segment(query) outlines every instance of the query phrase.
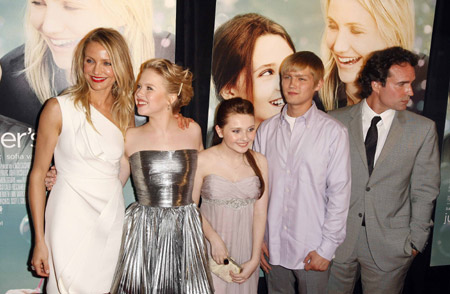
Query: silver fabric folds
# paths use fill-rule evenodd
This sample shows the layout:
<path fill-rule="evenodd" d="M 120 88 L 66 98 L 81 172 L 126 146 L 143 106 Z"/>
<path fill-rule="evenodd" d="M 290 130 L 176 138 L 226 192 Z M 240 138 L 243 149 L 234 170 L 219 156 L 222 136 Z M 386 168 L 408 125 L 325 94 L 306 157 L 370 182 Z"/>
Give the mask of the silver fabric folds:
<path fill-rule="evenodd" d="M 197 150 L 178 150 L 176 151 L 141 151 L 130 156 L 130 161 L 136 194 L 138 201 L 130 205 L 126 212 L 121 251 L 112 287 L 111 293 L 203 293 L 214 293 L 206 256 L 206 248 L 198 208 L 192 201 L 191 196 L 197 161 Z"/>

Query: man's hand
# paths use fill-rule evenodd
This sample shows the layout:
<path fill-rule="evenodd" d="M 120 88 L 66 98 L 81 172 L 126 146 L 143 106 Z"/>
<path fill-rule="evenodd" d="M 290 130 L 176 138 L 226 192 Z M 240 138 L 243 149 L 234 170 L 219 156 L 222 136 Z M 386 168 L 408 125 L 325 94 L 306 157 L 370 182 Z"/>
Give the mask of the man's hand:
<path fill-rule="evenodd" d="M 264 241 L 263 241 L 261 249 L 260 266 L 264 272 L 269 273 L 269 272 L 271 269 L 271 267 L 267 261 L 265 257 L 266 255 L 268 259 L 269 257 L 269 252 L 267 246 Z"/>
<path fill-rule="evenodd" d="M 305 265 L 304 269 L 307 271 L 311 270 L 316 271 L 325 271 L 329 268 L 330 261 L 322 257 L 314 250 L 314 251 L 309 252 L 305 259 L 304 260 Z"/>
<path fill-rule="evenodd" d="M 416 255 L 420 252 L 418 250 L 412 249 L 412 255 L 413 257 L 418 256 Z"/>

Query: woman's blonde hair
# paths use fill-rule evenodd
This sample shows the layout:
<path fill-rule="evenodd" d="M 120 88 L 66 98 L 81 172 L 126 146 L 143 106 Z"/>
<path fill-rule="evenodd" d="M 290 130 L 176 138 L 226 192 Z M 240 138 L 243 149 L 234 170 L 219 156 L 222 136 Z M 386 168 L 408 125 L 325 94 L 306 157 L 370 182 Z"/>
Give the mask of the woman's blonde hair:
<path fill-rule="evenodd" d="M 140 65 L 143 61 L 154 57 L 154 42 L 152 29 L 153 19 L 152 1 L 144 0 L 100 0 L 104 9 L 110 14 L 112 19 L 116 19 L 122 26 L 118 28 L 131 48 L 131 55 L 134 72 L 136 75 Z M 30 1 L 28 1 L 27 11 L 25 17 L 25 31 L 26 35 L 25 48 L 25 56 L 24 61 L 25 67 L 23 71 L 30 86 L 41 102 L 45 102 L 48 98 L 58 95 L 56 88 L 56 81 L 58 69 L 56 65 L 53 61 L 51 53 L 46 42 L 41 35 L 38 30 L 31 25 L 30 18 Z"/>
<path fill-rule="evenodd" d="M 188 69 L 184 69 L 180 66 L 166 59 L 162 59 L 158 58 L 149 60 L 143 63 L 137 80 L 139 81 L 141 75 L 144 71 L 149 69 L 153 70 L 165 80 L 166 84 L 166 90 L 168 94 L 173 94 L 177 96 L 177 99 L 171 105 L 173 114 L 178 113 L 181 107 L 188 105 L 194 94 L 192 85 L 193 75 Z"/>
<path fill-rule="evenodd" d="M 88 33 L 79 43 L 75 50 L 73 60 L 72 69 L 74 81 L 74 85 L 68 88 L 64 93 L 72 95 L 75 105 L 79 108 L 85 111 L 87 121 L 93 126 L 91 115 L 89 100 L 90 96 L 89 94 L 90 88 L 83 71 L 86 47 L 91 43 L 96 42 L 105 48 L 110 58 L 112 66 L 114 72 L 115 82 L 111 90 L 114 100 L 111 111 L 114 121 L 122 132 L 124 134 L 134 118 L 134 100 L 132 95 L 134 84 L 134 75 L 128 47 L 122 35 L 114 29 L 98 28 Z"/>
<path fill-rule="evenodd" d="M 388 45 L 388 47 L 399 46 L 409 50 L 413 48 L 415 30 L 414 11 L 414 5 L 413 0 L 357 0 L 362 7 L 373 17 L 378 28 L 380 34 L 383 39 Z M 336 62 L 326 43 L 326 31 L 322 40 L 322 52 L 325 68 L 324 84 L 320 92 L 321 99 L 326 110 L 331 110 L 337 108 L 337 102 L 338 88 L 341 82 L 339 78 Z M 323 13 L 326 25 L 330 0 L 322 0 Z"/>

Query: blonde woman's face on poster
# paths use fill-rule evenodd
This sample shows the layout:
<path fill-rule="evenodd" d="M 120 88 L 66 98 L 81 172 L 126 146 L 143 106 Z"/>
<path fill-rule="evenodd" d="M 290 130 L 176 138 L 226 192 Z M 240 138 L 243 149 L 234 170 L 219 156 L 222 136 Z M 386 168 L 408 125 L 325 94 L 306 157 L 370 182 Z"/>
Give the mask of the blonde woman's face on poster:
<path fill-rule="evenodd" d="M 76 46 L 81 39 L 91 30 L 98 27 L 117 27 L 116 23 L 101 4 L 99 0 L 73 0 L 69 1 L 53 0 L 43 0 L 39 1 L 30 1 L 30 20 L 33 27 L 38 30 L 50 49 L 54 60 L 57 66 L 67 70 L 71 68 L 73 53 Z"/>
<path fill-rule="evenodd" d="M 286 41 L 281 36 L 270 34 L 259 37 L 256 41 L 252 58 L 252 70 L 253 92 L 253 101 L 255 112 L 255 117 L 256 125 L 258 125 L 264 120 L 280 112 L 281 108 L 284 104 L 281 93 L 280 88 L 279 70 L 282 62 L 286 57 L 294 53 Z"/>
<path fill-rule="evenodd" d="M 370 53 L 374 51 L 384 49 L 388 47 L 386 43 L 382 38 L 379 32 L 376 22 L 369 12 L 362 7 L 357 0 L 329 0 L 326 29 L 326 42 L 336 62 L 340 80 L 345 83 L 354 83 L 365 61 Z"/>

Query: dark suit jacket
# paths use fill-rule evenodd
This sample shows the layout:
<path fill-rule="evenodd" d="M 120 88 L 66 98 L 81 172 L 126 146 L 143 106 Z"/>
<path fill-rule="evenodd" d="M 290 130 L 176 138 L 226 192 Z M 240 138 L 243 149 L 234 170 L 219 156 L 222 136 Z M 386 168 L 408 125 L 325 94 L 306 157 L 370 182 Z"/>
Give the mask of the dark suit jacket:
<path fill-rule="evenodd" d="M 411 241 L 421 252 L 426 245 L 432 223 L 431 217 L 435 200 L 439 192 L 440 175 L 439 168 L 439 156 L 437 136 L 434 122 L 426 118 L 408 111 L 397 111 L 393 121 L 384 146 L 377 161 L 371 176 L 369 178 L 361 121 L 363 102 L 356 105 L 336 110 L 329 113 L 348 127 L 349 134 L 352 172 L 352 188 L 350 206 L 347 222 L 347 232 L 345 242 L 337 249 L 335 259 L 339 262 L 346 262 L 355 248 L 362 220 L 364 214 L 369 247 L 375 262 L 380 269 L 389 271 L 406 264 L 412 253 Z"/>

